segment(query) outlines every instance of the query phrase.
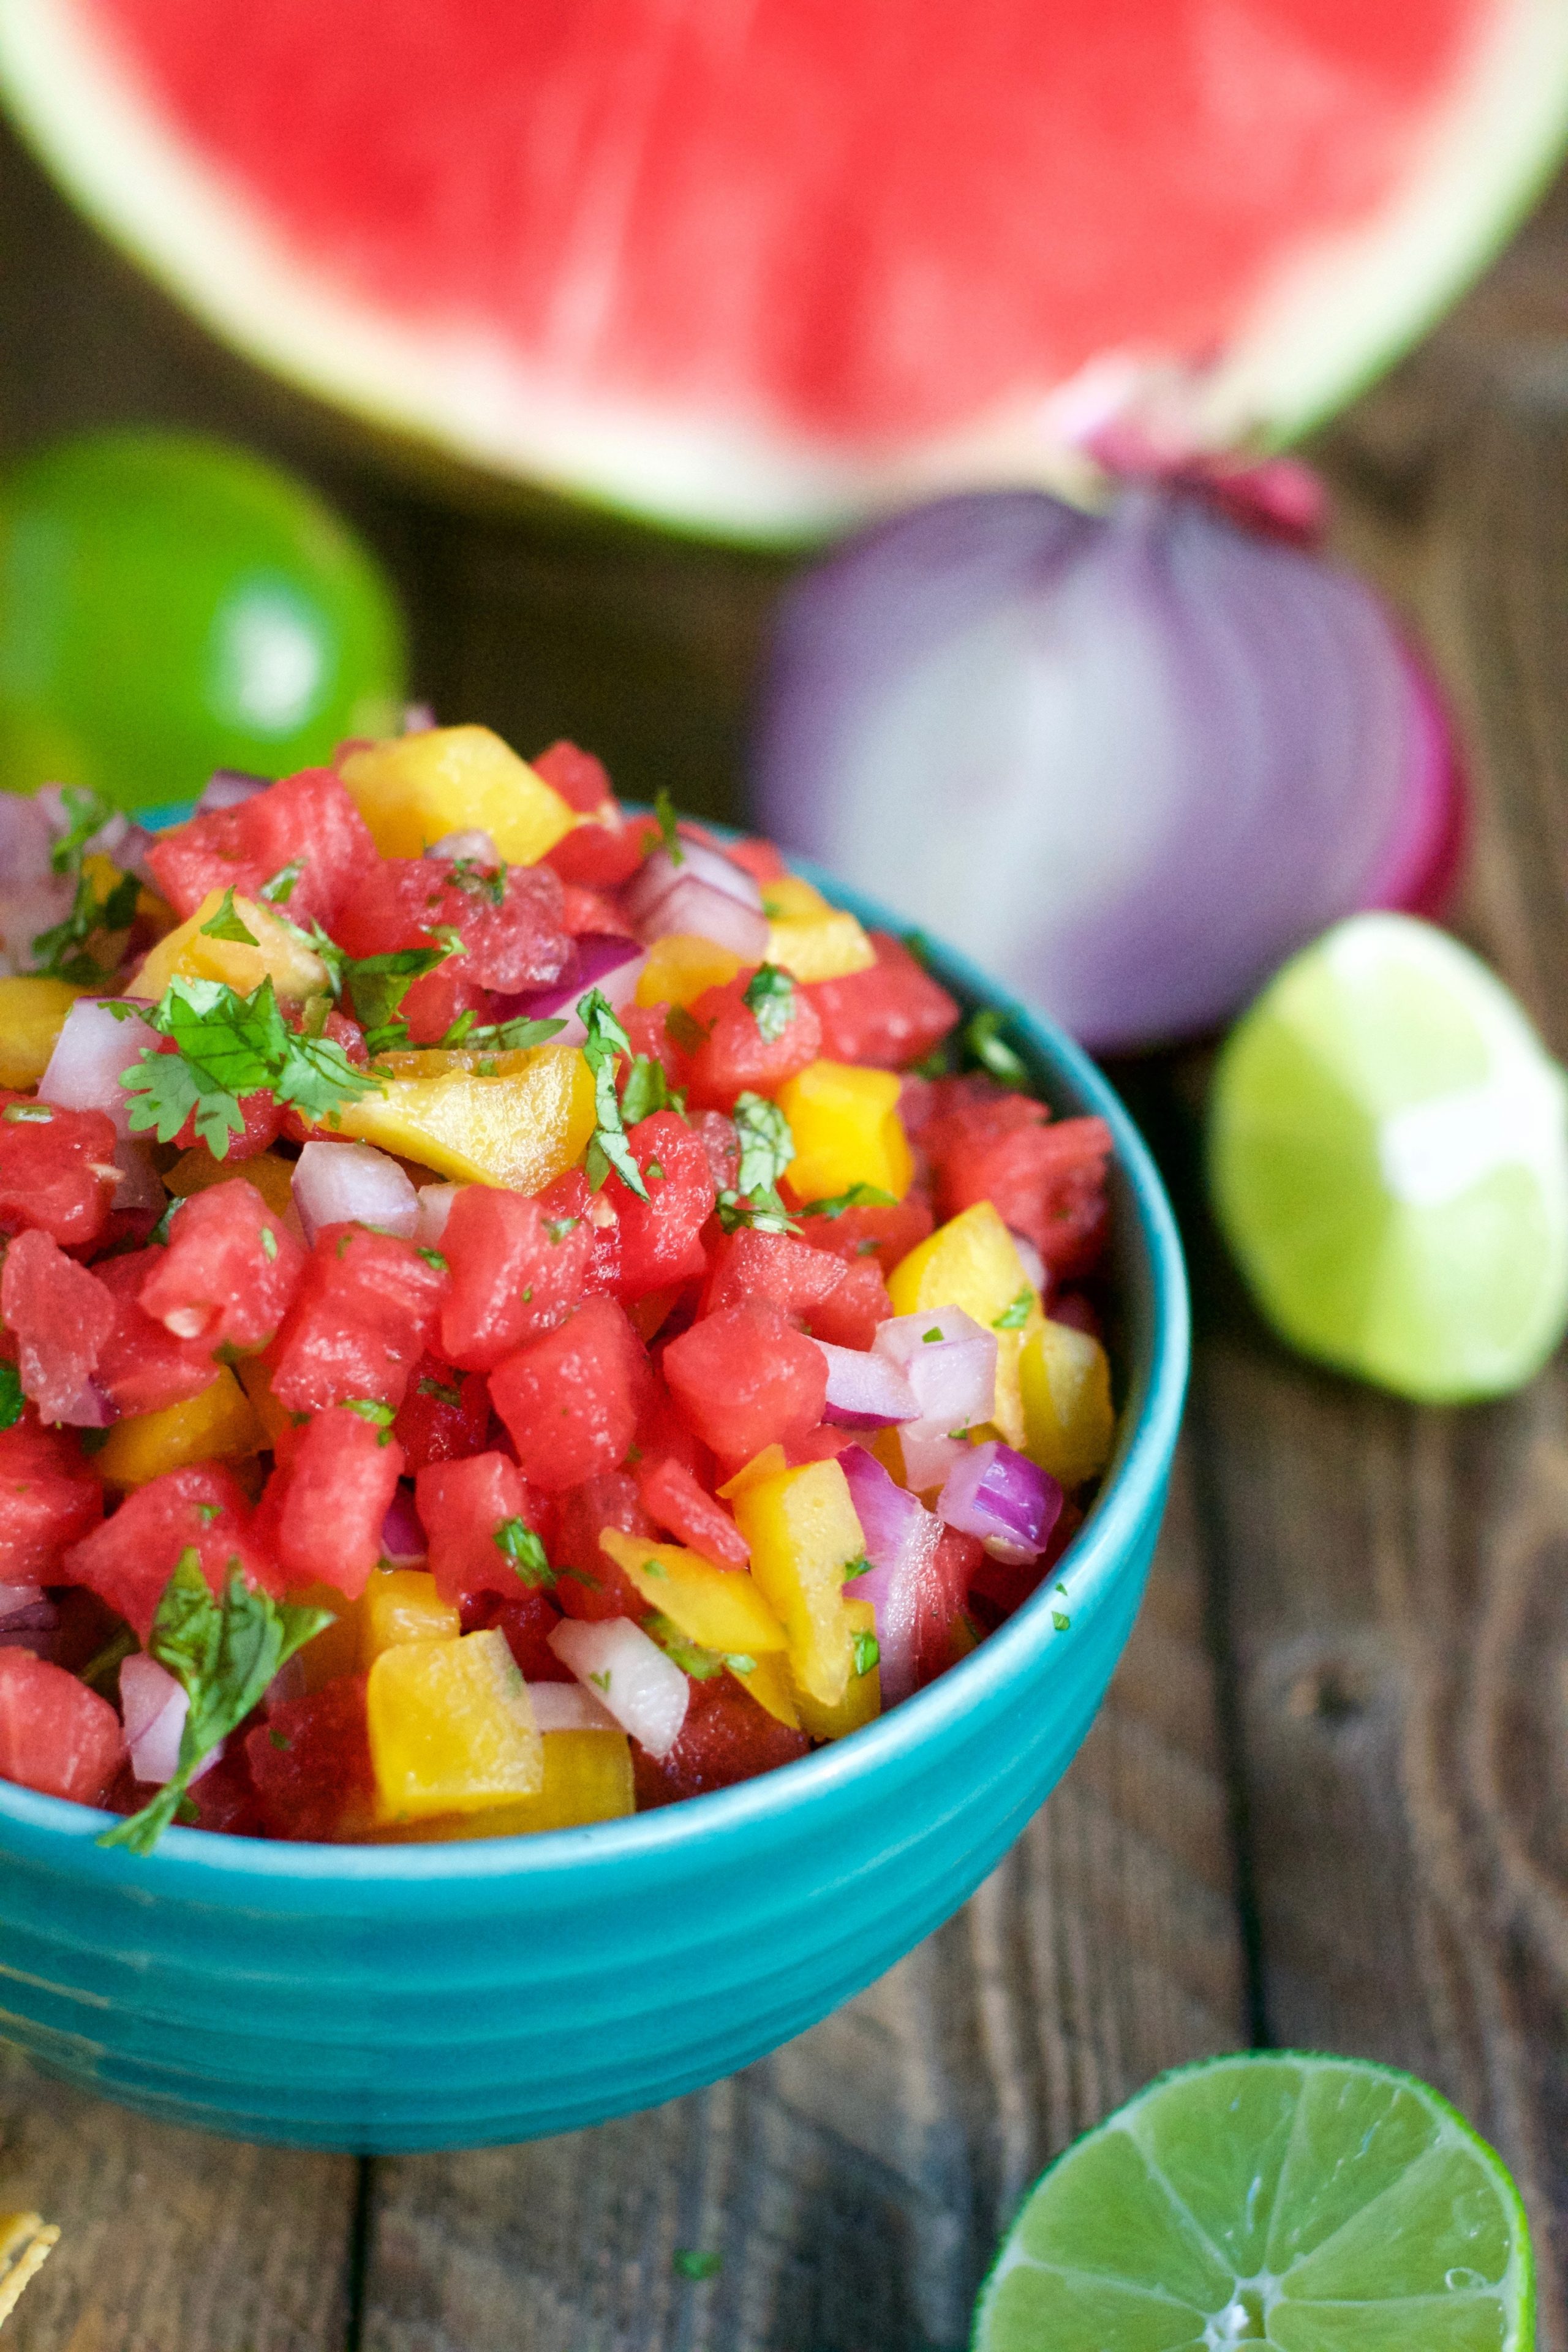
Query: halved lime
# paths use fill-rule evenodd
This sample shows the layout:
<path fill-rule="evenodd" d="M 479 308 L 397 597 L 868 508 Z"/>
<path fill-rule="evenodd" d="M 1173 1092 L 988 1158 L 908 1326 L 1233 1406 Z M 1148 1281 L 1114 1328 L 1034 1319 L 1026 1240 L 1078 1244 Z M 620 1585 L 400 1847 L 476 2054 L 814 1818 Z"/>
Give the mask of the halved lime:
<path fill-rule="evenodd" d="M 1529 2352 L 1534 2339 L 1532 2270 L 1526 2219 L 1517 2189 L 1500 2160 L 1444 2099 L 1413 2077 L 1366 2061 L 1272 2052 L 1216 2059 L 1162 2077 L 1067 2151 L 1037 2183 L 1010 2230 L 977 2305 L 973 2352 L 1219 2352 L 1259 2343 L 1288 2352 Z"/>
<path fill-rule="evenodd" d="M 1237 1024 L 1217 1062 L 1209 1112 L 1209 1179 L 1217 1218 L 1265 1315 L 1301 1351 L 1422 1402 L 1458 1402 L 1509 1391 L 1531 1376 L 1555 1346 L 1568 1319 L 1568 1087 L 1515 999 L 1477 958 L 1447 935 L 1410 917 L 1378 912 L 1347 919 L 1290 961 Z"/>

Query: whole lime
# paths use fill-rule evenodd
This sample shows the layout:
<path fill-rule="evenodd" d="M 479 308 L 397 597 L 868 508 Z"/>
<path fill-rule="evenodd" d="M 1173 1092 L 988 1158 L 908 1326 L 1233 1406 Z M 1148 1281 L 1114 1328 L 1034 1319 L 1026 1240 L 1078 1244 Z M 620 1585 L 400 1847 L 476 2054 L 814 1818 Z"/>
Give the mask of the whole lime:
<path fill-rule="evenodd" d="M 219 765 L 278 775 L 325 760 L 344 735 L 382 732 L 393 725 L 405 691 L 404 629 L 393 592 L 375 560 L 333 511 L 297 479 L 246 452 L 194 436 L 122 429 L 65 441 L 22 461 L 0 488 L 0 788 L 27 792 L 48 780 L 89 786 L 116 806 L 134 808 L 190 799 Z"/>

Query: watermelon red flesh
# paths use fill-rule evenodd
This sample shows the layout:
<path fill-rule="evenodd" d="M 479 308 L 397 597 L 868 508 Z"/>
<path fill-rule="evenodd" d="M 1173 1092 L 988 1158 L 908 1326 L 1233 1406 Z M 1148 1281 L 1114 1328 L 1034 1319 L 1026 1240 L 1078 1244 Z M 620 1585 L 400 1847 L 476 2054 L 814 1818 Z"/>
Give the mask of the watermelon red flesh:
<path fill-rule="evenodd" d="M 337 0 L 14 0 L 0 32 L 0 68 L 27 127 L 94 211 L 226 333 L 321 388 L 493 463 L 683 520 L 764 531 L 847 515 L 908 478 L 932 447 L 971 452 L 944 479 L 1033 438 L 1039 402 L 1106 355 L 1200 370 L 1243 357 L 1228 427 L 1292 422 L 1344 393 L 1420 325 L 1477 259 L 1542 172 L 1563 121 L 1568 35 L 1550 0 L 1435 0 L 1384 9 L 1327 0 L 929 0 L 919 9 L 790 0 L 666 8 L 657 1 Z"/>

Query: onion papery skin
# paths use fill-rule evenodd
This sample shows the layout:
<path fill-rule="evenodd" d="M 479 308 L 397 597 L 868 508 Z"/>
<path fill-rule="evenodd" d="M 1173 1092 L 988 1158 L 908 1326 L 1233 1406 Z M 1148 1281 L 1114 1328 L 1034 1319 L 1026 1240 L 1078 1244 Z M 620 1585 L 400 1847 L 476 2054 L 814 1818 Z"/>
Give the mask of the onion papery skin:
<path fill-rule="evenodd" d="M 1143 485 L 1124 490 L 1107 515 L 1090 516 L 1032 490 L 954 497 L 910 512 L 855 541 L 794 585 L 780 608 L 754 734 L 753 786 L 760 821 L 785 847 L 806 853 L 971 952 L 1095 1050 L 1132 1050 L 1220 1025 L 1294 950 L 1365 904 L 1433 907 L 1453 877 L 1462 830 L 1462 788 L 1448 728 L 1431 682 L 1379 598 L 1352 573 L 1315 552 L 1239 525 L 1200 497 Z"/>

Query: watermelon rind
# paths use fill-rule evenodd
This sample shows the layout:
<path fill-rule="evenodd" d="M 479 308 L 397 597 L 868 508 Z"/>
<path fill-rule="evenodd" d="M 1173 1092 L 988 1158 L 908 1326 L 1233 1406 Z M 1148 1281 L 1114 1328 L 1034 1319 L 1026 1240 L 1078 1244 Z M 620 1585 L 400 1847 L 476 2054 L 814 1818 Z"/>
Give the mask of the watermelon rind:
<path fill-rule="evenodd" d="M 347 297 L 323 271 L 310 271 L 233 187 L 172 136 L 109 37 L 74 0 L 0 0 L 0 86 L 20 130 L 86 214 L 222 339 L 307 390 L 411 441 L 489 471 L 692 534 L 753 542 L 810 540 L 911 500 L 966 487 L 1028 484 L 1081 492 L 1089 477 L 1074 436 L 1108 385 L 1134 423 L 1145 408 L 1155 437 L 1199 450 L 1279 447 L 1332 414 L 1415 341 L 1492 255 L 1541 188 L 1568 136 L 1568 8 L 1562 0 L 1500 0 L 1478 30 L 1469 64 L 1426 125 L 1396 196 L 1377 214 L 1286 261 L 1214 364 L 1198 374 L 1159 350 L 1108 352 L 1065 384 L 1043 383 L 956 431 L 889 450 L 843 446 L 760 413 L 594 393 L 549 380 L 483 329 L 412 324 Z"/>

